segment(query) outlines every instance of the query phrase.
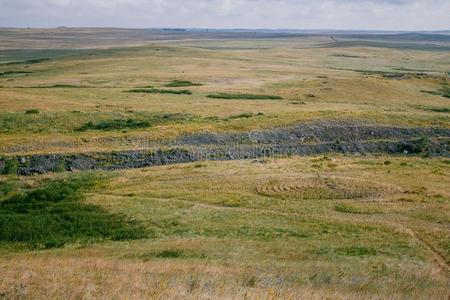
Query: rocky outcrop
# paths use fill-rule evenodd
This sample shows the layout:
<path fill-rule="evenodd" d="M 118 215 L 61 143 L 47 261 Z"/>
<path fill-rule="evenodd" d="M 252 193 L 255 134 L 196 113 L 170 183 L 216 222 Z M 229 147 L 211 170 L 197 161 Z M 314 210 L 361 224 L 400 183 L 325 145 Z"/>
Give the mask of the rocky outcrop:
<path fill-rule="evenodd" d="M 450 129 L 440 128 L 414 128 L 371 126 L 343 123 L 323 123 L 305 124 L 287 128 L 255 132 L 224 134 L 223 135 L 208 133 L 185 136 L 158 149 L 114 152 L 70 154 L 50 154 L 7 157 L 0 158 L 0 173 L 15 173 L 22 175 L 40 174 L 49 172 L 87 170 L 109 170 L 155 166 L 204 160 L 227 160 L 248 159 L 297 155 L 308 155 L 326 153 L 347 153 L 351 154 L 382 153 L 393 155 L 425 155 L 450 157 Z"/>

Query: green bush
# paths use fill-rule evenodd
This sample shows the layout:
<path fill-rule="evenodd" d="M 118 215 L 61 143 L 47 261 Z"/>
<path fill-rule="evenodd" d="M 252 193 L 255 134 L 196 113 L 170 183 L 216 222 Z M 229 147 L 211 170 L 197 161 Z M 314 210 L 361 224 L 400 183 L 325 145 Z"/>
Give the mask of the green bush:
<path fill-rule="evenodd" d="M 60 247 L 69 242 L 84 241 L 104 239 L 120 240 L 141 238 L 147 235 L 145 230 L 137 224 L 126 220 L 123 216 L 109 213 L 101 207 L 80 202 L 83 197 L 83 192 L 95 185 L 95 178 L 90 175 L 77 176 L 71 178 L 45 181 L 41 187 L 24 193 L 15 194 L 0 203 L 0 242 L 25 244 L 29 249 L 39 249 Z"/>
<path fill-rule="evenodd" d="M 200 86 L 203 84 L 193 83 L 190 81 L 186 81 L 174 80 L 164 85 L 166 87 L 181 87 L 196 86 Z"/>
<path fill-rule="evenodd" d="M 26 110 L 25 113 L 26 114 L 38 114 L 41 112 L 37 109 L 28 109 L 30 110 Z"/>
<path fill-rule="evenodd" d="M 126 91 L 129 93 L 152 93 L 171 94 L 176 94 L 178 95 L 183 94 L 188 95 L 192 94 L 192 92 L 188 90 L 173 90 L 157 89 L 153 89 L 155 88 L 149 89 L 142 88 L 138 89 L 133 89 Z"/>
<path fill-rule="evenodd" d="M 17 75 L 31 74 L 34 72 L 24 71 L 7 71 L 3 72 L 0 72 L 0 77 L 10 76 Z"/>
<path fill-rule="evenodd" d="M 250 118 L 260 116 L 264 116 L 264 113 L 260 113 L 262 112 L 256 114 L 250 113 L 244 113 L 237 115 L 232 115 L 226 118 L 225 120 L 239 119 L 246 118 Z"/>
<path fill-rule="evenodd" d="M 5 162 L 5 167 L 2 173 L 4 174 L 2 175 L 13 174 L 17 174 L 18 169 L 19 165 L 18 160 L 13 158 L 11 159 L 6 159 Z"/>
<path fill-rule="evenodd" d="M 184 255 L 184 251 L 182 250 L 174 249 L 170 249 L 168 250 L 164 250 L 156 254 L 156 257 L 161 258 L 176 258 L 181 257 Z"/>
<path fill-rule="evenodd" d="M 450 98 L 450 87 L 447 83 L 437 90 L 433 91 L 426 90 L 422 90 L 421 92 L 433 95 L 441 96 L 443 97 Z"/>
<path fill-rule="evenodd" d="M 82 126 L 75 130 L 77 131 L 96 130 L 103 130 L 107 131 L 112 130 L 122 130 L 131 129 L 146 128 L 152 126 L 171 123 L 180 123 L 194 120 L 198 117 L 192 115 L 179 113 L 157 113 L 155 114 L 140 116 L 141 119 L 122 119 L 104 120 L 95 122 L 93 121 L 89 121 Z"/>
<path fill-rule="evenodd" d="M 446 107 L 434 107 L 426 109 L 433 112 L 447 113 L 450 113 L 450 108 Z M 450 99 L 450 92 L 448 96 Z"/>
<path fill-rule="evenodd" d="M 106 130 L 104 131 L 114 130 L 133 129 L 150 127 L 151 124 L 147 121 L 136 120 L 132 119 L 116 119 L 114 120 L 110 120 L 100 121 L 95 123 L 91 121 L 88 122 L 81 127 L 77 129 L 77 131 L 96 130 Z"/>
<path fill-rule="evenodd" d="M 211 94 L 207 95 L 208 98 L 227 99 L 236 99 L 255 100 L 279 100 L 284 99 L 280 96 L 268 95 L 258 95 L 250 94 L 230 93 L 219 93 L 215 94 Z"/>

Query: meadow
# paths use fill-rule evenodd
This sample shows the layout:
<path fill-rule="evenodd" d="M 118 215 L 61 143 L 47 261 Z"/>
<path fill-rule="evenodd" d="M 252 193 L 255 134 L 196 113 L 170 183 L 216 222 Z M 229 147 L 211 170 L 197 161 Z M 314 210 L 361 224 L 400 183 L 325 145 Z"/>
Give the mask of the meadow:
<path fill-rule="evenodd" d="M 0 298 L 13 299 L 59 298 L 244 299 L 448 299 L 450 292 L 450 163 L 447 146 L 440 156 L 377 153 L 339 154 L 332 152 L 309 156 L 285 156 L 231 161 L 203 161 L 136 169 L 59 172 L 18 177 L 14 164 L 0 178 Z M 1 29 L 0 34 L 0 157 L 14 158 L 19 155 L 105 153 L 127 150 L 144 150 L 203 135 L 220 135 L 283 128 L 301 124 L 360 124 L 396 128 L 450 128 L 449 102 L 450 38 L 444 35 L 302 35 L 298 34 L 178 32 L 167 30 L 84 29 L 13 30 Z"/>

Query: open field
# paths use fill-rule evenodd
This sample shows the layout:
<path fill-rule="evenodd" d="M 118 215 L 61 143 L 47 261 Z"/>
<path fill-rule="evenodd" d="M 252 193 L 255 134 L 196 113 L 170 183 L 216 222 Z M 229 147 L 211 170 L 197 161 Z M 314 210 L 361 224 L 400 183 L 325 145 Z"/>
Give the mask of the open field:
<path fill-rule="evenodd" d="M 45 295 L 58 298 L 113 297 L 123 295 L 133 298 L 175 296 L 192 298 L 201 297 L 283 297 L 303 295 L 308 298 L 370 298 L 374 295 L 384 298 L 419 298 L 446 299 L 448 294 L 449 230 L 449 160 L 393 157 L 314 157 L 232 162 L 205 162 L 108 173 L 103 181 L 85 195 L 84 203 L 103 207 L 112 214 L 124 215 L 146 229 L 149 237 L 133 241 L 106 241 L 99 243 L 95 237 L 54 250 L 24 251 L 27 245 L 6 243 L 2 251 L 1 265 L 3 276 L 0 289 L 8 295 L 26 295 L 39 298 Z M 43 176 L 3 179 L 24 189 L 36 186 Z M 50 175 L 51 178 L 69 175 Z"/>
<path fill-rule="evenodd" d="M 448 299 L 450 292 L 450 167 L 449 163 L 450 119 L 450 39 L 448 35 L 399 34 L 391 35 L 278 33 L 274 32 L 206 32 L 166 30 L 78 29 L 65 28 L 42 30 L 0 29 L 0 262 L 0 298 L 25 299 L 48 298 L 263 299 L 290 298 L 325 299 Z"/>
<path fill-rule="evenodd" d="M 9 49 L 1 50 L 0 81 L 0 129 L 1 151 L 16 153 L 117 150 L 127 148 L 119 141 L 143 138 L 150 140 L 170 139 L 185 134 L 204 131 L 224 132 L 253 130 L 288 125 L 303 121 L 322 119 L 354 119 L 383 124 L 406 126 L 431 126 L 448 127 L 448 98 L 423 92 L 438 90 L 447 84 L 450 61 L 448 51 L 397 49 L 361 46 L 333 47 L 333 40 L 328 36 L 297 37 L 267 39 L 189 40 L 157 41 L 134 47 L 117 37 L 116 43 L 124 47 L 85 49 L 61 49 L 59 44 L 48 40 L 44 46 L 52 50 L 33 49 L 14 51 Z M 189 122 L 176 120 L 167 124 L 155 123 L 147 128 L 108 132 L 76 131 L 90 121 L 122 119 L 143 120 L 152 114 L 181 113 L 191 116 Z M 283 99 L 233 99 L 209 98 L 208 95 L 221 93 L 279 96 Z M 178 88 L 193 94 L 168 94 L 154 93 L 160 90 L 173 90 L 177 88 L 165 86 L 174 80 L 189 81 L 196 85 Z M 83 47 L 86 37 L 82 32 L 68 34 L 75 46 Z M 22 39 L 16 37 L 8 44 L 10 48 L 20 47 Z M 235 116 L 259 113 L 258 118 L 229 118 Z M 147 89 L 153 93 L 125 93 L 134 89 Z M 39 110 L 39 114 L 23 114 L 28 110 Z M 36 146 L 36 139 L 45 140 L 44 145 Z M 31 63 L 31 59 L 47 59 Z M 450 44 L 447 40 L 438 43 Z"/>

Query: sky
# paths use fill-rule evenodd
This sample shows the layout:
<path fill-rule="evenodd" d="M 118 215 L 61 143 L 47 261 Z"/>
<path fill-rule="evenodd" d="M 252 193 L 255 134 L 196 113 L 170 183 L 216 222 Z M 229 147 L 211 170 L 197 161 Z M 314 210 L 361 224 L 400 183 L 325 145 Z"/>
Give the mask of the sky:
<path fill-rule="evenodd" d="M 55 27 L 59 26 L 78 27 L 111 27 L 144 28 L 166 27 L 179 28 L 244 28 L 253 29 L 257 28 L 274 29 L 321 29 L 388 30 L 416 31 L 421 30 L 450 30 L 450 0 L 306 0 L 112 0 L 0 0 L 0 27 Z"/>

